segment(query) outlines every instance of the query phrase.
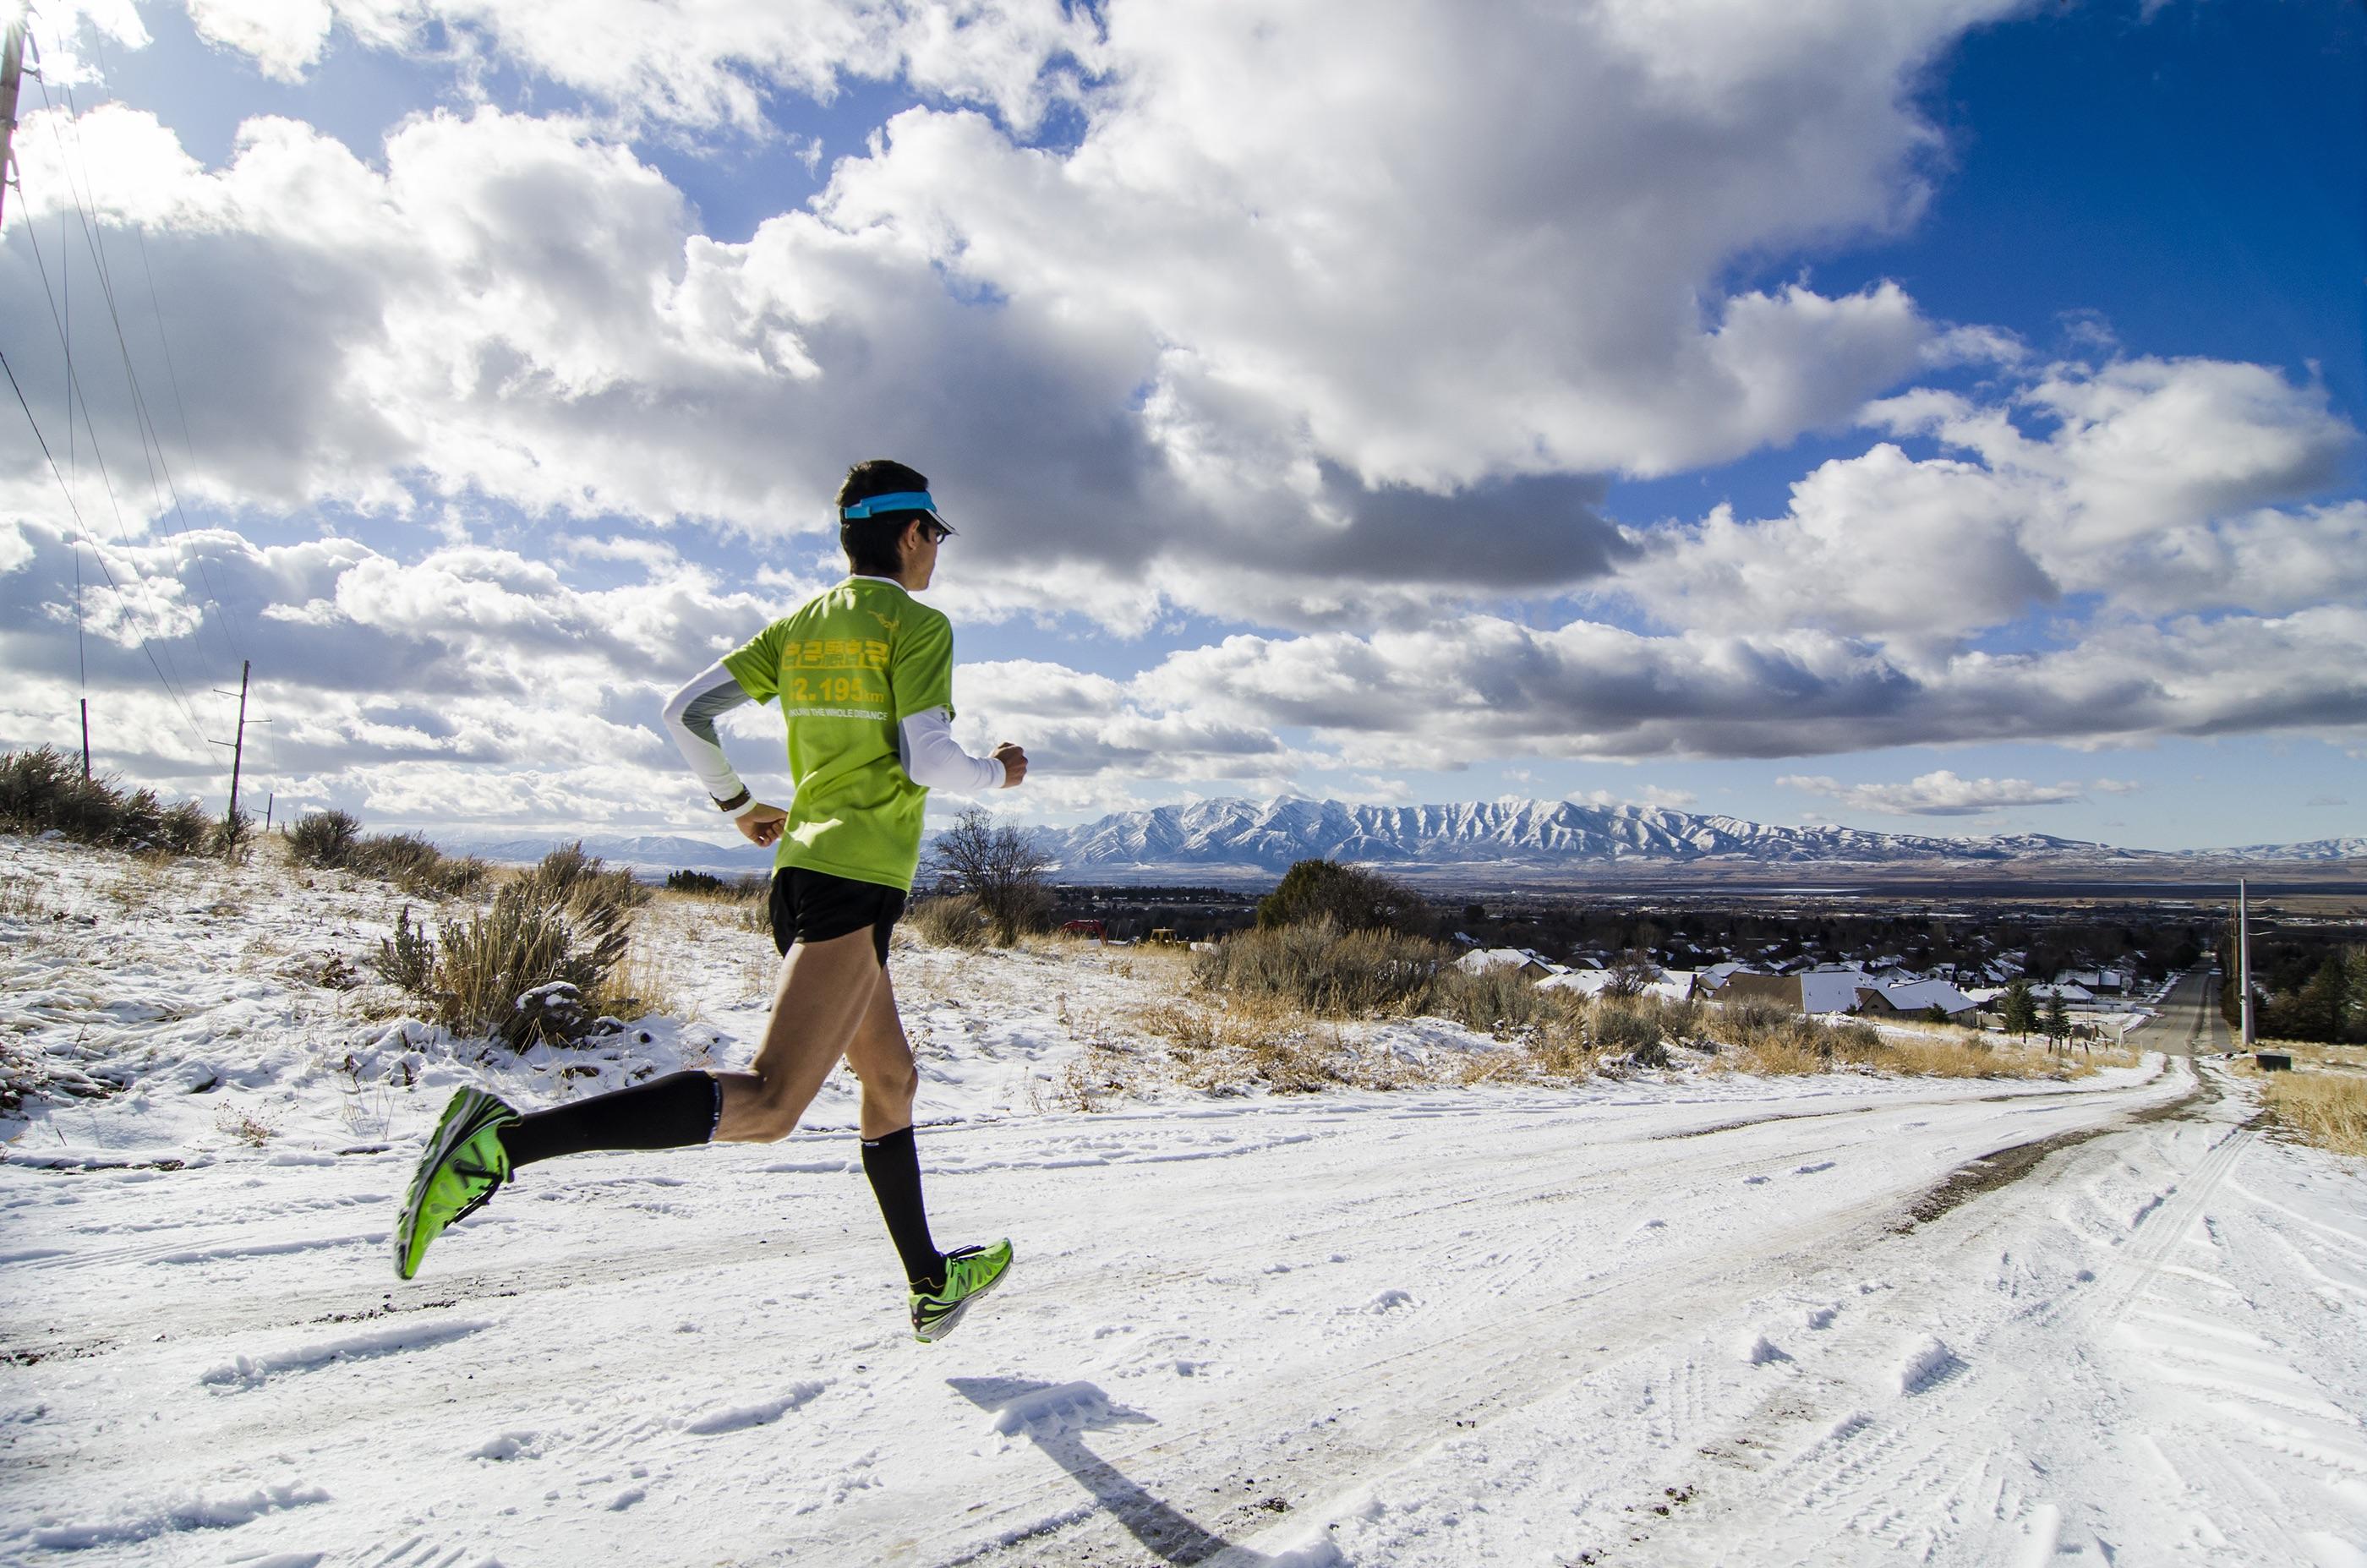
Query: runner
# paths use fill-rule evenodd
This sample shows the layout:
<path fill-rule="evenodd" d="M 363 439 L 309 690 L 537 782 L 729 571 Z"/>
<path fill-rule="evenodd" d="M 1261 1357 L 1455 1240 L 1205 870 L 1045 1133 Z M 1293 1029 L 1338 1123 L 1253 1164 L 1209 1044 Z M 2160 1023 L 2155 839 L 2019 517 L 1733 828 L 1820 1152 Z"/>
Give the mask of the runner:
<path fill-rule="evenodd" d="M 470 1088 L 455 1094 L 420 1163 L 393 1239 L 399 1276 L 409 1280 L 441 1231 L 490 1199 L 520 1166 L 592 1149 L 644 1149 L 786 1138 L 842 1056 L 860 1081 L 863 1162 L 908 1278 L 912 1330 L 922 1341 L 941 1338 L 1010 1266 L 1010 1242 L 938 1252 L 928 1226 L 912 1122 L 917 1073 L 886 970 L 889 938 L 916 872 L 926 791 L 933 786 L 971 791 L 1019 785 L 1028 767 L 1024 750 L 1005 742 L 985 759 L 968 755 L 951 737 L 951 629 L 946 615 L 910 596 L 930 583 L 942 541 L 952 535 L 917 470 L 878 459 L 855 465 L 838 492 L 842 540 L 851 574 L 688 682 L 666 705 L 666 726 L 715 802 L 755 844 L 778 845 L 769 902 L 775 942 L 784 955 L 764 1036 L 749 1073 L 680 1072 L 625 1089 L 523 1115 L 494 1096 Z M 787 810 L 757 801 L 734 773 L 716 738 L 715 718 L 733 705 L 779 699 L 795 791 Z"/>

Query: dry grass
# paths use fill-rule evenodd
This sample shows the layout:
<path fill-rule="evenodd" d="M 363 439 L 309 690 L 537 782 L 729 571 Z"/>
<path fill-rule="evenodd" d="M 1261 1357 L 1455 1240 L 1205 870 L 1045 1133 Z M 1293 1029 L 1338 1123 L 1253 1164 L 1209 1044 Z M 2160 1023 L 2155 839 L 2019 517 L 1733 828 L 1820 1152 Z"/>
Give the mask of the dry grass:
<path fill-rule="evenodd" d="M 36 878 L 11 875 L 0 876 L 0 917 L 31 919 L 45 918 L 51 912 L 43 895 L 41 883 Z"/>
<path fill-rule="evenodd" d="M 991 944 L 992 927 L 981 902 L 969 894 L 944 894 L 924 897 L 909 905 L 904 922 L 934 946 L 980 952 Z"/>
<path fill-rule="evenodd" d="M 2288 1072 L 2260 1075 L 2260 1098 L 2264 1108 L 2276 1123 L 2300 1140 L 2339 1154 L 2367 1158 L 2367 1077 L 2339 1072 Z"/>
<path fill-rule="evenodd" d="M 1203 997 L 1181 996 L 1136 1010 L 1129 1021 L 1138 1032 L 1165 1043 L 1165 1060 L 1153 1066 L 1159 1075 L 1204 1092 L 1238 1095 L 1260 1087 L 1274 1094 L 1309 1093 L 1338 1088 L 1387 1090 L 1451 1081 L 1446 1071 L 1360 1037 L 1336 1019 L 1319 1016 L 1277 997 L 1213 999 Z"/>
<path fill-rule="evenodd" d="M 217 1112 L 217 1129 L 238 1142 L 258 1149 L 262 1148 L 275 1134 L 275 1128 L 247 1112 L 225 1105 Z"/>
<path fill-rule="evenodd" d="M 2082 1055 L 2057 1055 L 1948 1025 L 1888 1025 L 1888 1034 L 1860 1020 L 1828 1023 L 1765 1004 L 1744 1002 L 1704 1010 L 1710 1036 L 1728 1048 L 1718 1058 L 1720 1070 L 1763 1076 L 1808 1076 L 1835 1071 L 1866 1071 L 1909 1076 L 1983 1079 L 2066 1079 L 2087 1076 L 2103 1065 L 2134 1065 L 2135 1054 L 2108 1047 Z"/>

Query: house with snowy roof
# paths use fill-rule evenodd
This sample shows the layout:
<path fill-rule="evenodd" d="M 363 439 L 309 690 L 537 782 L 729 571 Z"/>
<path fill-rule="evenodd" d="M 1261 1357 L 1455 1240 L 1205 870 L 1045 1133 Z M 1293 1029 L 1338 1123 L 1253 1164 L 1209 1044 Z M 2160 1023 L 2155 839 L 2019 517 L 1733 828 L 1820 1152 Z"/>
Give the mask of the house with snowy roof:
<path fill-rule="evenodd" d="M 1457 967 L 1473 974 L 1501 967 L 1512 967 L 1523 976 L 1532 979 L 1542 979 L 1562 972 L 1562 966 L 1552 963 L 1531 950 L 1505 947 L 1501 948 L 1480 948 L 1466 953 L 1456 960 Z"/>
<path fill-rule="evenodd" d="M 1951 1022 L 1972 1022 L 1979 1009 L 1974 998 L 1945 980 L 1929 979 L 1863 988 L 1860 993 L 1858 1010 L 1863 1016 L 1921 1016 L 1936 1006 Z"/>
<path fill-rule="evenodd" d="M 1716 999 L 1723 1003 L 1763 1001 L 1800 1013 L 1847 1013 L 1855 1010 L 1863 976 L 1854 971 L 1813 971 L 1792 975 L 1770 975 L 1748 972 L 1732 975 L 1716 993 Z"/>

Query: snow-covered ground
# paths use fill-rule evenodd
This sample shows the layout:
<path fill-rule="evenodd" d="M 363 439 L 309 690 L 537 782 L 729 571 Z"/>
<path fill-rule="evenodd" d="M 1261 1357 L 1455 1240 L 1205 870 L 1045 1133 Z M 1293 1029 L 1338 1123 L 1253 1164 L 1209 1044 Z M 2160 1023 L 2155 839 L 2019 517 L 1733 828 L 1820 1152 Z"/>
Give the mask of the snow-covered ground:
<path fill-rule="evenodd" d="M 98 1098 L 28 1100 L 0 1165 L 0 1320 L 11 1359 L 0 1392 L 0 1560 L 163 1563 L 2367 1563 L 2367 1213 L 2360 1164 L 2275 1144 L 2251 1128 L 2248 1092 L 2187 1054 L 2225 1041 L 2193 976 L 2136 1040 L 2157 1054 L 2073 1083 L 1647 1075 L 1585 1085 L 1216 1098 L 1176 1089 L 1082 1114 L 1059 1087 L 1082 1042 L 1121 1036 L 1157 962 L 1081 951 L 977 956 L 900 948 L 894 963 L 924 1065 L 923 1152 L 942 1243 L 1013 1235 L 1020 1260 L 1009 1284 L 943 1345 L 910 1341 L 891 1255 L 857 1163 L 844 1085 L 783 1145 L 592 1156 L 538 1168 L 439 1244 L 419 1280 L 394 1283 L 385 1234 L 419 1135 L 464 1075 L 538 1102 L 685 1062 L 741 1063 L 758 1029 L 770 947 L 721 909 L 662 906 L 646 938 L 676 1010 L 597 1051 L 485 1062 L 345 979 L 400 903 L 376 884 L 142 863 L 0 839 L 0 1050 L 14 1078 L 123 1087 Z M 1444 1025 L 1410 1030 L 1402 1050 L 1455 1050 Z"/>

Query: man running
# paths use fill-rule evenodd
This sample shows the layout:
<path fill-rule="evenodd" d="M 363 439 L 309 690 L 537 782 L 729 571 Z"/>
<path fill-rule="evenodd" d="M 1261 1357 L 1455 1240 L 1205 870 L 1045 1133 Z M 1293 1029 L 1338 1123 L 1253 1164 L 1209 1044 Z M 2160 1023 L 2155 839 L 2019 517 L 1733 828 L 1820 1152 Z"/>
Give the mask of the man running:
<path fill-rule="evenodd" d="M 941 1338 L 1010 1266 L 1010 1242 L 939 1253 L 930 1235 L 912 1123 L 917 1073 L 886 970 L 889 939 L 916 872 L 926 792 L 933 786 L 971 791 L 1019 785 L 1028 764 L 1021 748 L 1005 742 L 989 758 L 969 757 L 951 737 L 951 630 L 946 615 L 910 596 L 929 585 L 942 541 L 952 535 L 928 492 L 926 477 L 901 463 L 872 459 L 851 468 L 836 498 L 850 575 L 691 681 L 665 706 L 667 728 L 716 803 L 753 843 L 778 846 L 769 903 L 775 942 L 784 955 L 763 1043 L 748 1073 L 685 1072 L 523 1116 L 495 1096 L 469 1088 L 455 1094 L 419 1165 L 393 1239 L 399 1277 L 411 1279 L 437 1235 L 490 1199 L 519 1167 L 575 1152 L 785 1139 L 842 1056 L 859 1080 L 863 1162 L 909 1280 L 911 1324 L 920 1340 Z M 787 810 L 757 801 L 736 775 L 716 739 L 716 716 L 738 704 L 779 699 L 795 791 Z"/>

